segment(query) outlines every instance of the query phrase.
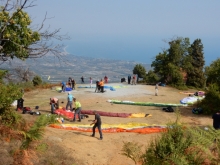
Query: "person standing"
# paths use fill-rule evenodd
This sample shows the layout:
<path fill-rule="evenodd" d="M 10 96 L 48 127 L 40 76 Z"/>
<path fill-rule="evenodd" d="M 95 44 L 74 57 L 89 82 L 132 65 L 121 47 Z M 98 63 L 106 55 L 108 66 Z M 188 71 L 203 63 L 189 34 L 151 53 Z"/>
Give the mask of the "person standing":
<path fill-rule="evenodd" d="M 136 78 L 135 73 L 132 78 L 132 85 L 136 85 Z"/>
<path fill-rule="evenodd" d="M 73 100 L 75 104 L 75 111 L 74 115 L 73 122 L 75 122 L 76 116 L 77 113 L 78 115 L 78 122 L 81 122 L 81 104 L 78 100 L 77 102 L 75 97 Z"/>
<path fill-rule="evenodd" d="M 219 111 L 212 115 L 213 122 L 213 126 L 216 130 L 220 129 L 220 109 Z"/>
<path fill-rule="evenodd" d="M 68 94 L 67 101 L 66 108 L 67 111 L 69 106 L 70 108 L 71 111 L 72 109 L 72 104 L 73 98 L 74 98 L 72 94 L 71 95 L 69 91 Z"/>
<path fill-rule="evenodd" d="M 21 98 L 17 100 L 17 110 L 16 108 L 17 112 L 19 110 L 23 110 L 23 104 L 24 100 L 22 96 Z"/>
<path fill-rule="evenodd" d="M 62 91 L 60 92 L 65 92 L 66 90 L 66 83 L 64 81 L 60 84 L 62 84 Z"/>
<path fill-rule="evenodd" d="M 105 83 L 108 83 L 108 77 L 105 75 L 104 79 Z"/>
<path fill-rule="evenodd" d="M 81 82 L 84 83 L 84 77 L 82 75 L 81 80 Z"/>
<path fill-rule="evenodd" d="M 72 84 L 72 89 L 76 90 L 75 89 L 75 80 L 73 78 L 71 82 Z"/>
<path fill-rule="evenodd" d="M 132 83 L 131 82 L 131 77 L 132 76 L 128 75 L 128 84 Z"/>
<path fill-rule="evenodd" d="M 68 83 L 69 87 L 72 88 L 72 84 L 71 81 L 72 83 L 72 78 L 70 77 L 69 76 Z"/>
<path fill-rule="evenodd" d="M 90 88 L 92 88 L 92 81 L 93 83 L 91 76 L 90 78 Z"/>
<path fill-rule="evenodd" d="M 156 83 L 155 88 L 155 96 L 158 96 L 158 90 L 159 86 L 158 88 L 158 83 Z"/>
<path fill-rule="evenodd" d="M 101 118 L 99 114 L 98 115 L 97 111 L 93 111 L 93 112 L 95 116 L 95 120 L 93 120 L 93 122 L 89 125 L 93 125 L 92 131 L 93 129 L 93 135 L 92 133 L 91 137 L 95 137 L 95 130 L 97 126 L 98 128 L 98 129 L 100 136 L 100 140 L 104 139 L 103 138 L 101 127 L 102 122 L 101 124 Z"/>

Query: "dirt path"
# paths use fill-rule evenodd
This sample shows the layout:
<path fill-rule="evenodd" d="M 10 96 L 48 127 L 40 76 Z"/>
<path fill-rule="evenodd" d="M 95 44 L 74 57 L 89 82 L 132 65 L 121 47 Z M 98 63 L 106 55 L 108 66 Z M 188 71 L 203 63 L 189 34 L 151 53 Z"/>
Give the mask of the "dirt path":
<path fill-rule="evenodd" d="M 181 94 L 180 91 L 169 87 L 159 87 L 159 96 L 154 96 L 154 86 L 144 85 L 131 85 L 123 84 L 126 85 L 122 88 L 121 84 L 106 84 L 112 86 L 117 86 L 116 91 L 112 91 L 108 89 L 105 93 L 94 93 L 95 88 L 78 88 L 74 91 L 70 92 L 81 102 L 83 110 L 96 110 L 108 112 L 135 113 L 147 113 L 152 115 L 152 117 L 140 118 L 130 118 L 102 117 L 102 122 L 106 124 L 115 124 L 135 122 L 136 123 L 143 123 L 161 125 L 165 125 L 169 122 L 174 121 L 176 117 L 175 113 L 169 113 L 162 111 L 162 107 L 142 106 L 138 106 L 114 104 L 107 102 L 107 100 L 112 99 L 133 101 L 163 103 L 175 103 L 179 104 L 179 101 L 188 95 Z M 96 138 L 90 137 L 91 133 L 56 129 L 47 127 L 44 139 L 53 140 L 60 144 L 64 148 L 69 149 L 71 153 L 80 165 L 111 165 L 115 164 L 120 165 L 134 165 L 133 161 L 122 155 L 121 154 L 121 150 L 124 142 L 132 141 L 133 142 L 137 142 L 145 146 L 149 143 L 151 139 L 159 134 L 147 134 L 125 133 L 104 133 L 104 138 L 102 141 L 98 140 L 99 135 L 96 133 Z M 49 98 L 52 97 L 56 97 L 65 102 L 61 106 L 65 107 L 66 103 L 67 93 L 58 93 L 57 91 L 48 89 L 46 90 L 29 92 L 25 94 L 25 106 L 34 107 L 38 105 L 40 107 L 39 111 L 43 113 L 50 113 Z M 181 121 L 186 124 L 202 126 L 212 125 L 211 117 L 191 114 L 192 107 L 181 107 L 180 109 L 182 117 L 181 116 Z M 89 124 L 88 120 L 84 119 L 80 124 Z M 89 116 L 89 119 L 93 119 L 95 116 Z M 65 123 L 69 123 L 67 120 Z M 62 140 L 56 140 L 57 138 Z"/>

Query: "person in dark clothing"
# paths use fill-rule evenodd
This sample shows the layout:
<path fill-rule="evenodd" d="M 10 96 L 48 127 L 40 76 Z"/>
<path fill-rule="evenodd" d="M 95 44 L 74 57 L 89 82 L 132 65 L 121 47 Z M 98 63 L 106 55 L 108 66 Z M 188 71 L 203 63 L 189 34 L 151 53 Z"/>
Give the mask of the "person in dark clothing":
<path fill-rule="evenodd" d="M 84 83 L 84 77 L 82 75 L 81 80 L 81 82 Z"/>
<path fill-rule="evenodd" d="M 74 79 L 71 80 L 72 85 L 72 89 L 76 90 L 75 89 L 75 84 L 76 84 Z"/>
<path fill-rule="evenodd" d="M 213 127 L 216 129 L 220 129 L 220 109 L 219 111 L 212 115 L 213 123 Z"/>
<path fill-rule="evenodd" d="M 96 81 L 96 87 L 95 92 L 98 91 L 96 92 L 100 92 L 100 88 L 99 81 Z"/>
<path fill-rule="evenodd" d="M 92 127 L 93 131 L 93 134 L 90 136 L 93 137 L 95 136 L 95 130 L 97 126 L 98 128 L 98 129 L 100 136 L 100 140 L 102 140 L 103 139 L 101 127 L 101 118 L 99 114 L 95 111 L 94 112 L 95 116 L 95 120 L 93 120 L 93 122 L 89 125 L 93 125 L 93 129 Z"/>
<path fill-rule="evenodd" d="M 22 110 L 23 108 L 23 104 L 24 100 L 25 99 L 21 98 L 17 100 L 17 109 L 15 110 Z"/>
<path fill-rule="evenodd" d="M 131 76 L 129 74 L 128 79 L 128 84 L 130 84 L 131 80 Z"/>
<path fill-rule="evenodd" d="M 69 87 L 72 88 L 72 79 L 73 78 L 69 77 L 68 82 Z"/>

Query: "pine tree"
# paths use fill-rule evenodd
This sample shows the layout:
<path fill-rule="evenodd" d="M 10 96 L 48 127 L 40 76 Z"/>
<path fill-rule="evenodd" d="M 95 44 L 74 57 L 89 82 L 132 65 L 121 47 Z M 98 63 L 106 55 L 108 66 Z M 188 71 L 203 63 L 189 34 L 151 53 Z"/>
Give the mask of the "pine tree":
<path fill-rule="evenodd" d="M 191 54 L 189 55 L 191 58 L 191 62 L 192 66 L 191 69 L 187 70 L 187 80 L 186 85 L 188 86 L 192 86 L 200 88 L 204 87 L 205 81 L 204 72 L 203 70 L 205 62 L 204 60 L 203 45 L 201 41 L 201 39 L 196 39 L 191 46 Z"/>

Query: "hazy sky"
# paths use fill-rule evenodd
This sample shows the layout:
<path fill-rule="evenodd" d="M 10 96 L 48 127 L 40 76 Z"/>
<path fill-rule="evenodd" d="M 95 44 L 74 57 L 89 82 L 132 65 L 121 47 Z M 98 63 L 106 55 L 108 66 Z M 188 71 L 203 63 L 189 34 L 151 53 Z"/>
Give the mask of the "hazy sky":
<path fill-rule="evenodd" d="M 71 39 L 62 43 L 68 45 L 67 50 L 70 54 L 99 58 L 104 58 L 122 60 L 129 60 L 151 64 L 157 54 L 162 51 L 162 48 L 168 48 L 168 45 L 163 40 L 169 40 L 175 37 L 189 37 L 191 44 L 196 38 L 201 38 L 204 48 L 204 54 L 207 66 L 220 56 L 220 0 L 184 0 L 180 1 L 174 0 L 52 0 L 38 0 L 34 2 L 37 6 L 28 10 L 32 18 L 34 23 L 38 23 L 43 20 L 45 14 L 52 19 L 47 20 L 47 24 L 54 28 L 60 28 L 63 34 L 68 33 Z"/>

